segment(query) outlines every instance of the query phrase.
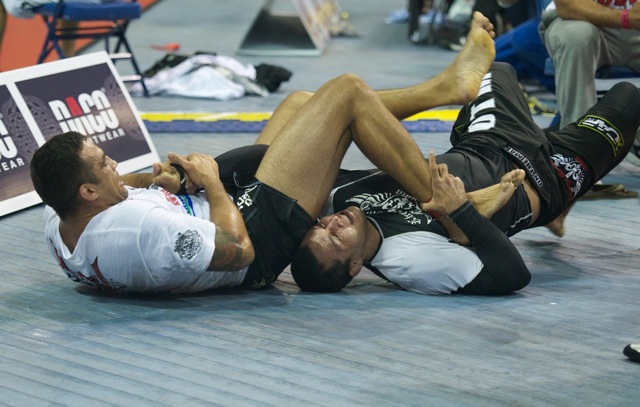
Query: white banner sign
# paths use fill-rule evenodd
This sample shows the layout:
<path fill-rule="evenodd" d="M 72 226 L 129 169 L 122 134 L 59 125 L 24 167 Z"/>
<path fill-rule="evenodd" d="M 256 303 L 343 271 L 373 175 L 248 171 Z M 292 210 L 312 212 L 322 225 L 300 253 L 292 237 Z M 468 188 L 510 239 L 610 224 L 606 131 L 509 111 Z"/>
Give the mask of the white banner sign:
<path fill-rule="evenodd" d="M 146 168 L 159 159 L 148 133 L 127 91 L 107 53 L 103 51 L 16 70 L 0 73 L 0 217 L 41 202 L 31 183 L 29 166 L 31 158 L 38 147 L 55 135 L 72 130 L 85 134 L 108 155 L 119 163 L 118 170 L 124 174 Z"/>

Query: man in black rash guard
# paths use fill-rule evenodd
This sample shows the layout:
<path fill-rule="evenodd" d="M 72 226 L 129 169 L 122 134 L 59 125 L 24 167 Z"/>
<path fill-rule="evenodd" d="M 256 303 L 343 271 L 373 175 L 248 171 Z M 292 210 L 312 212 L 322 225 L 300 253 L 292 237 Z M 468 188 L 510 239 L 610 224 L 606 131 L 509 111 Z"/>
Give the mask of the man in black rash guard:
<path fill-rule="evenodd" d="M 562 234 L 562 221 L 572 203 L 621 161 L 630 148 L 640 121 L 640 92 L 628 82 L 617 85 L 579 121 L 549 136 L 535 125 L 510 65 L 490 64 L 495 52 L 485 17 L 477 12 L 464 49 L 448 69 L 423 85 L 396 90 L 363 93 L 359 83 L 345 92 L 343 83 L 316 93 L 294 92 L 276 110 L 255 143 L 270 145 L 239 148 L 217 158 L 220 176 L 245 217 L 252 241 L 266 256 L 277 257 L 278 262 L 265 263 L 264 274 L 254 273 L 248 284 L 254 287 L 272 282 L 293 257 L 292 274 L 303 291 L 339 291 L 365 265 L 409 291 L 432 293 L 505 294 L 521 289 L 530 282 L 530 273 L 508 237 L 526 228 L 545 225 L 558 235 Z M 433 183 L 431 171 L 417 145 L 409 143 L 395 125 L 390 133 L 379 134 L 387 121 L 396 121 L 432 107 L 455 104 L 463 105 L 451 135 L 452 149 L 437 159 L 447 165 L 449 172 L 461 178 L 468 192 L 500 183 L 502 176 L 517 167 L 526 173 L 527 179 L 501 210 L 492 217 L 493 224 L 480 216 L 470 204 L 450 205 L 435 198 L 445 190 L 461 192 L 446 182 Z M 296 228 L 296 238 L 288 241 L 288 249 L 302 241 L 300 248 L 284 251 L 270 244 L 293 226 L 283 223 L 281 231 L 269 226 L 272 215 L 266 215 L 256 222 L 255 209 L 246 203 L 255 201 L 255 178 L 242 176 L 253 171 L 259 181 L 270 183 L 308 213 L 305 225 Z M 339 152 L 334 146 L 333 123 L 344 110 L 359 119 L 343 130 L 373 162 L 385 162 L 381 169 L 393 174 L 397 181 L 377 179 L 371 173 L 351 172 L 334 186 L 342 187 L 330 202 L 335 209 L 350 208 L 344 213 L 312 221 L 323 213 L 323 203 L 336 177 L 346 144 L 341 142 Z M 447 242 L 445 229 L 458 242 L 461 228 L 474 250 Z M 378 104 L 356 112 L 351 105 L 377 95 Z M 434 217 L 423 213 L 420 209 L 449 214 L 434 222 Z M 323 126 L 309 125 L 322 112 Z M 364 121 L 361 113 L 369 113 Z M 495 212 L 482 210 L 483 215 Z M 469 198 L 477 206 L 479 201 Z"/>
<path fill-rule="evenodd" d="M 502 176 L 515 168 L 523 168 L 527 177 L 508 202 L 487 221 L 467 201 L 458 201 L 458 207 L 446 201 L 448 193 L 460 195 L 460 189 L 443 181 L 449 178 L 437 173 L 431 174 L 432 200 L 422 206 L 398 182 L 379 170 L 343 171 L 339 175 L 323 213 L 339 213 L 321 218 L 306 236 L 290 267 L 295 280 L 303 290 L 324 292 L 339 291 L 365 266 L 380 276 L 409 291 L 427 294 L 461 293 L 465 294 L 504 295 L 521 289 L 529 283 L 531 276 L 520 255 L 508 238 L 521 230 L 544 225 L 559 233 L 563 218 L 572 204 L 621 161 L 628 151 L 640 122 L 640 92 L 630 83 L 622 83 L 611 89 L 603 99 L 578 121 L 559 132 L 546 135 L 535 124 L 520 90 L 513 69 L 505 64 L 496 63 L 482 81 L 478 97 L 461 110 L 451 135 L 452 149 L 436 157 L 439 164 L 445 164 L 449 173 L 459 176 L 467 190 L 471 191 L 499 183 Z M 223 179 L 228 185 L 251 174 L 268 147 L 257 145 L 240 152 L 233 151 L 217 158 Z M 463 231 L 472 247 L 465 247 L 449 241 L 447 223 L 452 223 Z M 433 213 L 448 214 L 437 221 L 422 209 Z"/>
<path fill-rule="evenodd" d="M 524 229 L 545 225 L 557 230 L 571 205 L 620 162 L 628 152 L 640 123 L 640 92 L 630 83 L 619 83 L 579 120 L 560 131 L 546 135 L 535 125 L 518 85 L 513 68 L 506 64 L 495 63 L 484 79 L 477 99 L 461 109 L 451 135 L 452 149 L 437 157 L 438 163 L 445 163 L 451 173 L 459 176 L 469 192 L 498 182 L 501 176 L 515 167 L 524 169 L 528 178 L 503 208 L 493 215 L 491 222 L 481 217 L 468 202 L 446 209 L 436 199 L 437 191 L 444 191 L 435 184 L 437 178 L 432 175 L 434 197 L 430 203 L 419 205 L 398 183 L 380 171 L 359 171 L 343 174 L 332 193 L 326 213 L 338 213 L 321 218 L 304 239 L 291 266 L 292 274 L 297 284 L 305 291 L 329 292 L 340 290 L 365 266 L 380 276 L 409 291 L 426 294 L 448 294 L 452 293 L 501 295 L 522 289 L 530 280 L 530 274 L 517 251 L 506 243 L 507 238 Z M 466 234 L 472 249 L 448 242 L 446 230 L 430 216 L 419 208 L 447 213 L 450 220 Z"/>

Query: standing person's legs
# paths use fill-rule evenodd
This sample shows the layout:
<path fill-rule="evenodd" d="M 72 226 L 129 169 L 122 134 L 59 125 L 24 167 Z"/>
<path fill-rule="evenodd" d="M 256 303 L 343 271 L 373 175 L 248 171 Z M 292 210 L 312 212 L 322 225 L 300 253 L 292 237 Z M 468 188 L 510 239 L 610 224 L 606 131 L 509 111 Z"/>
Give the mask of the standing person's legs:
<path fill-rule="evenodd" d="M 556 96 L 561 117 L 560 129 L 575 121 L 585 113 L 596 101 L 595 73 L 598 67 L 602 65 L 599 58 L 602 56 L 603 38 L 601 30 L 587 21 L 567 20 L 558 17 L 554 19 L 544 31 L 544 42 L 554 63 Z"/>
<path fill-rule="evenodd" d="M 512 30 L 512 38 L 516 56 L 522 65 L 527 75 L 537 80 L 539 84 L 543 86 L 552 92 L 555 92 L 555 86 L 554 77 L 545 74 L 545 69 L 546 61 L 549 57 L 547 50 L 538 33 L 538 27 L 540 23 L 540 19 L 536 17 L 520 25 Z"/>

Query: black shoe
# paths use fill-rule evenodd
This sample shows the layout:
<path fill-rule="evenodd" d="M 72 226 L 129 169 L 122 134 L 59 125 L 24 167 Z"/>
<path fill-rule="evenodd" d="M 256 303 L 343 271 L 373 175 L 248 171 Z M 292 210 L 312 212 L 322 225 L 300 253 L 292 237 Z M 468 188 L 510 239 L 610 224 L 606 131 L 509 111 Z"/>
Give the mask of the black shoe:
<path fill-rule="evenodd" d="M 628 344 L 624 349 L 623 351 L 624 355 L 628 357 L 631 361 L 638 362 L 640 363 L 640 344 Z"/>

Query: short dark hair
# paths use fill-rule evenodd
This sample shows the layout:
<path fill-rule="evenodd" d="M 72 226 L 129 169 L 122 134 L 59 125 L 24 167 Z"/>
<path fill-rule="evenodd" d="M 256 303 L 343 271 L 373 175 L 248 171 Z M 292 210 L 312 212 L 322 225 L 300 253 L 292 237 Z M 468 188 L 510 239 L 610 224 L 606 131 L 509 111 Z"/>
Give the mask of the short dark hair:
<path fill-rule="evenodd" d="M 98 181 L 93 173 L 92 163 L 85 163 L 80 155 L 87 137 L 80 133 L 71 131 L 53 137 L 39 148 L 33 156 L 30 165 L 31 179 L 36 191 L 44 203 L 52 207 L 61 218 L 68 216 L 76 210 L 79 203 L 78 198 L 79 188 L 83 183 Z"/>
<path fill-rule="evenodd" d="M 290 267 L 291 273 L 294 280 L 302 291 L 315 292 L 338 292 L 348 284 L 353 278 L 349 272 L 349 260 L 342 262 L 339 261 L 328 267 L 322 265 L 314 254 L 307 245 L 302 244 L 297 249 Z"/>

